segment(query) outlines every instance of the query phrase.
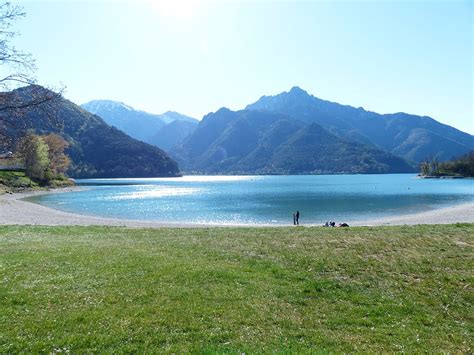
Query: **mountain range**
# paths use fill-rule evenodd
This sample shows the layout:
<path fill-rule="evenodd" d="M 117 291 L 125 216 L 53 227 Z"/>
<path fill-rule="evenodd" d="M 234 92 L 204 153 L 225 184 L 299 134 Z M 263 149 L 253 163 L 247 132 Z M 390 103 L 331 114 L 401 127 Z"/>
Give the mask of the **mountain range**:
<path fill-rule="evenodd" d="M 194 129 L 198 122 L 196 119 L 190 117 L 177 112 L 169 111 L 162 114 L 154 114 L 135 109 L 121 102 L 109 100 L 94 100 L 81 105 L 82 108 L 92 113 L 101 117 L 106 123 L 119 129 L 134 138 L 156 146 L 162 149 L 169 149 L 184 139 Z"/>
<path fill-rule="evenodd" d="M 64 137 L 70 144 L 67 153 L 73 162 L 68 175 L 76 178 L 135 177 L 179 176 L 179 169 L 177 163 L 168 156 L 165 152 L 158 148 L 132 138 L 116 128 L 112 127 L 106 123 L 99 116 L 94 115 L 68 100 L 59 98 L 28 107 L 16 112 L 18 125 L 8 126 L 7 130 L 8 136 L 12 138 L 11 149 L 25 131 L 29 129 L 34 131 L 38 134 L 57 133 Z M 33 96 L 42 96 L 42 92 L 47 93 L 47 89 L 36 86 L 27 86 L 8 93 L 12 97 L 16 97 L 15 101 L 28 100 Z M 0 124 L 2 115 L 9 115 L 13 113 L 6 111 L 0 111 Z"/>
<path fill-rule="evenodd" d="M 64 136 L 70 143 L 68 152 L 73 162 L 70 173 L 73 177 L 129 177 L 176 176 L 180 174 L 177 163 L 187 173 L 222 174 L 309 174 L 332 173 L 400 173 L 417 171 L 420 161 L 435 159 L 439 161 L 448 160 L 474 150 L 474 137 L 428 117 L 403 113 L 381 114 L 320 99 L 297 87 L 274 96 L 265 96 L 241 110 L 234 111 L 224 108 L 204 116 L 201 121 L 175 112 L 168 112 L 158 115 L 140 111 L 120 102 L 103 100 L 92 101 L 80 107 L 62 97 L 25 110 L 22 115 L 23 130 L 11 130 L 10 136 L 17 139 L 25 129 L 33 129 L 38 133 L 56 132 Z M 14 95 L 27 97 L 32 94 L 33 86 L 14 90 Z M 2 116 L 9 113 L 0 111 L 0 125 Z"/>
<path fill-rule="evenodd" d="M 176 159 L 185 171 L 198 173 L 301 174 L 326 173 L 396 173 L 417 171 L 420 162 L 424 160 L 448 160 L 474 149 L 474 137 L 428 117 L 399 113 L 384 115 L 319 99 L 294 86 L 290 91 L 273 96 L 264 96 L 244 109 L 236 112 L 223 108 L 204 117 L 190 136 L 170 151 L 171 156 Z"/>
<path fill-rule="evenodd" d="M 314 122 L 309 124 L 284 115 L 261 111 L 243 110 L 236 112 L 223 108 L 214 113 L 205 116 L 192 135 L 170 153 L 185 171 L 214 174 L 304 174 L 327 173 L 380 173 L 411 172 L 414 168 L 401 158 L 366 144 L 346 141 L 330 133 Z"/>
<path fill-rule="evenodd" d="M 415 164 L 427 159 L 448 160 L 461 155 L 474 148 L 474 140 L 473 136 L 441 123 L 430 117 L 412 115 L 404 113 L 383 114 L 367 111 L 362 108 L 357 108 L 320 99 L 309 94 L 297 86 L 288 91 L 274 96 L 263 96 L 256 102 L 247 106 L 246 110 L 256 110 L 283 114 L 295 119 L 309 123 L 317 123 L 333 134 L 343 139 L 372 145 L 386 151 L 402 157 Z"/>

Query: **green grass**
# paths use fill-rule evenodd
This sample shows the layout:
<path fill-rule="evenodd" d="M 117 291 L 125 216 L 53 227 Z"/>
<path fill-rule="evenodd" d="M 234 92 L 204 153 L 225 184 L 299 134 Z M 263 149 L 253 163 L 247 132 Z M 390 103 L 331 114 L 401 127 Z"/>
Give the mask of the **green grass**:
<path fill-rule="evenodd" d="M 101 227 L 0 227 L 0 353 L 25 352 L 175 352 L 301 352 L 328 351 L 343 352 L 420 351 L 473 352 L 473 265 L 474 225 L 465 225 L 361 228 L 284 228 L 136 229 Z"/>
<path fill-rule="evenodd" d="M 25 175 L 24 171 L 0 170 L 0 193 L 7 191 L 25 188 L 37 188 L 39 185 L 35 182 Z"/>
<path fill-rule="evenodd" d="M 47 181 L 40 181 L 31 179 L 27 176 L 26 176 L 24 171 L 8 170 L 0 170 L 0 194 L 7 192 L 25 191 L 25 189 L 32 190 L 38 190 L 44 188 L 44 187 L 55 188 L 69 187 L 75 184 L 68 178 L 61 175 L 58 175 L 51 179 Z"/>

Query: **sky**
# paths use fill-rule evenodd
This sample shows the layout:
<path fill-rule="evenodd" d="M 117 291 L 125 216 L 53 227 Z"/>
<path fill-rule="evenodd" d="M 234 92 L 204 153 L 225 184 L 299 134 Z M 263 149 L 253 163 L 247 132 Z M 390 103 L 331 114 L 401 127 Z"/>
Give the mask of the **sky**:
<path fill-rule="evenodd" d="M 135 108 L 155 113 L 171 110 L 199 118 L 224 106 L 237 111 L 264 95 L 273 95 L 297 86 L 320 98 L 381 113 L 405 112 L 429 116 L 474 135 L 473 88 L 473 0 L 419 1 L 380 1 L 214 0 L 18 0 L 28 14 L 15 25 L 20 35 L 14 41 L 16 48 L 33 54 L 38 68 L 35 74 L 40 84 L 66 87 L 65 97 L 78 104 L 95 99 L 108 99 L 121 101 Z"/>

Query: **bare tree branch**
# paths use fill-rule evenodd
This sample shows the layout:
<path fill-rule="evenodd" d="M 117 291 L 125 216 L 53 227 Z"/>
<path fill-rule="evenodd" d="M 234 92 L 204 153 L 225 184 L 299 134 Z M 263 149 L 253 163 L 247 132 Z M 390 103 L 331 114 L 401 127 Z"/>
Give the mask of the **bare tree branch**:
<path fill-rule="evenodd" d="M 18 50 L 11 44 L 11 40 L 18 34 L 11 29 L 14 23 L 19 19 L 27 15 L 19 5 L 15 5 L 8 1 L 3 1 L 0 5 L 0 65 L 3 67 L 8 67 L 20 69 L 22 74 L 23 79 L 27 79 L 27 73 L 31 73 L 36 69 L 34 60 L 30 54 Z M 13 85 L 17 86 L 25 81 L 18 81 L 18 75 L 6 76 L 1 82 L 1 90 L 11 89 Z M 32 84 L 35 80 L 31 78 L 26 84 Z"/>
<path fill-rule="evenodd" d="M 21 6 L 14 4 L 10 1 L 0 0 L 0 67 L 12 73 L 0 78 L 0 100 L 0 148 L 13 145 L 16 138 L 27 130 L 27 123 L 24 116 L 29 112 L 37 110 L 44 110 L 51 118 L 51 124 L 57 126 L 54 122 L 54 110 L 51 105 L 47 105 L 48 102 L 61 98 L 64 88 L 60 90 L 51 90 L 36 85 L 36 80 L 32 75 L 35 69 L 35 62 L 30 54 L 16 49 L 11 43 L 18 33 L 12 29 L 17 20 L 25 16 L 26 14 Z M 24 90 L 18 89 L 23 86 L 29 86 Z"/>
<path fill-rule="evenodd" d="M 45 92 L 41 92 L 36 98 L 34 94 L 31 98 L 26 99 L 15 95 L 6 95 L 5 94 L 6 98 L 2 98 L 0 93 L 0 111 L 11 110 L 20 110 L 26 108 L 34 107 L 42 104 L 49 101 L 62 97 L 61 92 L 57 92 L 51 91 L 41 88 Z"/>

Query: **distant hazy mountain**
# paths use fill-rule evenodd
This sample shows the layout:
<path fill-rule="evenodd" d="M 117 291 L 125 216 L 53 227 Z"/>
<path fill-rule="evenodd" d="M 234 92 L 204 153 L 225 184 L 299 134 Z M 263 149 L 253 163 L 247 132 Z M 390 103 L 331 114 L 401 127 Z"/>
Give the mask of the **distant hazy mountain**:
<path fill-rule="evenodd" d="M 80 106 L 84 109 L 92 113 L 101 117 L 106 123 L 119 129 L 131 136 L 132 137 L 144 141 L 152 134 L 168 123 L 164 121 L 161 117 L 141 111 L 135 110 L 131 107 L 123 103 L 109 100 L 94 100 Z"/>
<path fill-rule="evenodd" d="M 179 170 L 177 164 L 158 148 L 132 138 L 121 131 L 108 125 L 99 117 L 90 113 L 66 99 L 61 98 L 28 108 L 21 113 L 18 118 L 21 122 L 21 130 L 10 128 L 8 134 L 13 140 L 13 145 L 25 129 L 33 129 L 39 134 L 44 134 L 52 132 L 62 135 L 70 144 L 67 153 L 72 158 L 71 177 L 142 177 L 175 176 L 179 175 Z M 25 87 L 13 91 L 19 97 L 27 97 L 31 96 L 32 87 Z M 0 115 L 8 115 L 8 111 L 1 111 Z"/>
<path fill-rule="evenodd" d="M 165 145 L 169 145 L 174 137 L 167 137 L 167 141 L 163 145 L 156 137 L 158 131 L 165 126 L 175 121 L 180 121 L 197 124 L 197 120 L 188 116 L 175 112 L 169 111 L 159 115 L 137 110 L 123 103 L 109 100 L 94 100 L 80 106 L 84 109 L 103 118 L 105 122 L 123 131 L 132 137 L 155 145 L 165 150 Z M 180 141 L 177 137 L 173 145 Z"/>
<path fill-rule="evenodd" d="M 247 106 L 246 109 L 264 111 L 283 114 L 298 120 L 309 123 L 316 123 L 340 138 L 361 143 L 370 144 L 416 163 L 426 159 L 447 160 L 465 153 L 474 148 L 474 137 L 447 125 L 438 122 L 430 117 L 411 115 L 405 113 L 381 114 L 316 98 L 298 87 L 294 87 L 289 91 L 273 96 L 264 96 L 254 103 Z"/>
<path fill-rule="evenodd" d="M 183 141 L 193 132 L 199 122 L 195 120 L 190 121 L 184 120 L 176 120 L 159 129 L 157 133 L 148 139 L 148 143 L 158 146 L 163 150 L 167 151 Z"/>
<path fill-rule="evenodd" d="M 163 119 L 162 120 L 168 124 L 173 122 L 176 121 L 182 121 L 191 123 L 196 124 L 199 122 L 194 118 L 184 115 L 174 111 L 168 111 L 164 113 L 159 115 L 158 116 Z"/>
<path fill-rule="evenodd" d="M 191 135 L 179 146 L 173 149 L 171 154 L 179 161 L 184 170 L 208 173 L 247 173 L 270 174 L 350 173 L 371 173 L 410 172 L 414 169 L 402 159 L 372 146 L 346 141 L 332 134 L 315 123 L 309 124 L 281 114 L 260 111 L 244 110 L 236 112 L 223 108 L 218 111 L 205 116 Z"/>

